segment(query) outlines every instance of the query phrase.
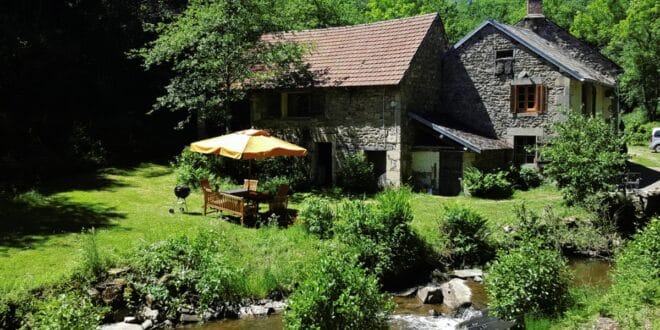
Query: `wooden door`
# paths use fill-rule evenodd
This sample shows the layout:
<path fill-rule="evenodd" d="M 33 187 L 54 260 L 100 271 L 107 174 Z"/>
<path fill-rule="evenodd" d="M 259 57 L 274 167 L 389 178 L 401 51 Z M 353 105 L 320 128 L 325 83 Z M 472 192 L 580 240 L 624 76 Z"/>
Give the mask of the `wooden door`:
<path fill-rule="evenodd" d="M 461 183 L 460 179 L 462 175 L 463 155 L 463 151 L 441 151 L 439 154 L 439 164 L 438 183 L 439 187 L 438 192 L 440 195 L 451 196 L 455 196 L 459 194 L 461 190 Z"/>

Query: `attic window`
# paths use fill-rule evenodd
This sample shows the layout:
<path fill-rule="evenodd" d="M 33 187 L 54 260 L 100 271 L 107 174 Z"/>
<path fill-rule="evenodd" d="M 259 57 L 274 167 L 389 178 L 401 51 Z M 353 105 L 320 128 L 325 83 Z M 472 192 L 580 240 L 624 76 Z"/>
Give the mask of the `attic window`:
<path fill-rule="evenodd" d="M 513 51 L 512 49 L 508 49 L 506 50 L 500 50 L 496 51 L 496 60 L 507 59 L 512 59 L 513 57 Z"/>

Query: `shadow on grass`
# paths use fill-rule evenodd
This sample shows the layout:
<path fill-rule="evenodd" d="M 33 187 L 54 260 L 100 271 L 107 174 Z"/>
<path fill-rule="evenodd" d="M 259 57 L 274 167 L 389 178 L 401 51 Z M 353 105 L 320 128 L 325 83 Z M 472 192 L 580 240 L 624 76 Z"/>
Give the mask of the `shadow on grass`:
<path fill-rule="evenodd" d="M 101 170 L 92 172 L 82 173 L 76 175 L 52 179 L 38 188 L 39 192 L 45 195 L 50 195 L 62 192 L 78 190 L 83 191 L 88 191 L 108 189 L 122 187 L 127 185 L 118 181 L 107 177 L 107 175 L 109 170 Z"/>
<path fill-rule="evenodd" d="M 125 218 L 125 214 L 117 213 L 115 209 L 96 204 L 74 203 L 63 197 L 45 197 L 35 192 L 29 192 L 10 199 L 0 199 L 0 253 L 5 253 L 10 248 L 33 248 L 46 241 L 50 236 L 76 232 L 81 232 L 85 229 L 93 227 L 102 228 L 114 226 L 111 222 L 112 220 Z"/>

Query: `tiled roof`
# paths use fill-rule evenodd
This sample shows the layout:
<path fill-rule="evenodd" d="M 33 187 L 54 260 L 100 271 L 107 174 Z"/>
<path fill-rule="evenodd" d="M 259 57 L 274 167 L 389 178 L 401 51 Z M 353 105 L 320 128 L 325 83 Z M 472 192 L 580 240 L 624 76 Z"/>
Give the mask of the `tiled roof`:
<path fill-rule="evenodd" d="M 602 73 L 594 68 L 570 55 L 568 50 L 555 43 L 541 37 L 529 29 L 500 23 L 495 21 L 488 20 L 482 24 L 457 43 L 454 48 L 458 49 L 482 29 L 487 26 L 492 26 L 546 60 L 564 71 L 573 78 L 582 81 L 586 81 L 598 83 L 608 86 L 615 86 L 616 82 L 615 77 Z"/>
<path fill-rule="evenodd" d="M 317 85 L 324 86 L 357 86 L 398 85 L 402 79 L 419 47 L 433 23 L 437 18 L 437 13 L 413 17 L 359 25 L 263 35 L 262 39 L 271 42 L 281 40 L 297 42 L 310 47 L 310 51 L 304 58 L 311 72 L 321 75 Z"/>
<path fill-rule="evenodd" d="M 460 129 L 441 125 L 416 113 L 409 112 L 408 114 L 410 118 L 439 134 L 444 138 L 445 137 L 477 153 L 488 150 L 495 150 L 512 149 L 511 145 L 504 141 L 499 139 L 487 137 Z"/>

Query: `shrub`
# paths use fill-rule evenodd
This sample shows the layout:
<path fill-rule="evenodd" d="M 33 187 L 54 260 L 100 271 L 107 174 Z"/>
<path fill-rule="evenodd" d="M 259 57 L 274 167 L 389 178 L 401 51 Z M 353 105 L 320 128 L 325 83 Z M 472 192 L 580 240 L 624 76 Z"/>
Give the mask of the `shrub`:
<path fill-rule="evenodd" d="M 316 235 L 323 239 L 330 238 L 333 236 L 333 223 L 334 215 L 330 205 L 330 201 L 326 199 L 317 197 L 306 198 L 302 206 L 299 214 L 305 228 L 310 233 Z"/>
<path fill-rule="evenodd" d="M 613 316 L 624 328 L 641 329 L 648 320 L 655 320 L 654 329 L 658 326 L 657 312 L 660 305 L 660 218 L 652 219 L 644 230 L 636 235 L 622 251 L 617 255 L 615 267 L 612 273 L 613 285 L 599 304 L 602 314 Z"/>
<path fill-rule="evenodd" d="M 557 123 L 555 127 L 557 134 L 542 150 L 542 157 L 550 162 L 544 167 L 544 174 L 556 181 L 565 202 L 569 205 L 578 205 L 593 209 L 595 208 L 589 197 L 614 191 L 624 172 L 628 156 L 621 151 L 625 145 L 623 137 L 619 136 L 601 117 L 586 117 L 577 113 L 569 112 L 567 120 Z"/>
<path fill-rule="evenodd" d="M 101 275 L 104 269 L 105 264 L 99 254 L 98 249 L 96 242 L 96 235 L 95 230 L 93 227 L 87 234 L 83 236 L 84 241 L 83 244 L 83 251 L 82 274 L 86 279 L 93 279 Z"/>
<path fill-rule="evenodd" d="M 566 262 L 559 253 L 553 250 L 547 250 L 534 243 L 528 243 L 508 252 L 499 252 L 496 260 L 493 264 L 485 281 L 486 289 L 489 295 L 489 310 L 497 317 L 513 320 L 521 323 L 525 315 L 545 316 L 554 317 L 564 311 L 569 304 L 569 272 Z"/>
<path fill-rule="evenodd" d="M 506 178 L 507 172 L 503 171 L 499 171 L 492 173 L 483 173 L 479 170 L 473 167 L 469 167 L 465 169 L 463 177 L 464 188 L 467 194 L 477 197 L 494 198 L 509 198 L 513 193 L 513 188 L 511 183 Z"/>
<path fill-rule="evenodd" d="M 412 216 L 411 208 L 409 199 L 411 195 L 410 190 L 406 188 L 388 190 L 376 196 L 376 203 L 371 205 L 359 200 L 346 201 L 339 206 L 337 212 L 338 220 L 335 225 L 335 233 L 341 241 L 354 248 L 359 253 L 359 259 L 367 269 L 374 273 L 384 282 L 394 279 L 419 266 L 424 259 L 424 250 L 421 242 L 410 227 Z"/>
<path fill-rule="evenodd" d="M 303 191 L 308 190 L 311 184 L 311 176 L 310 174 L 311 166 L 308 159 L 304 157 L 272 157 L 254 161 L 253 166 L 253 173 L 258 173 L 260 178 L 267 178 L 266 182 L 276 178 L 285 179 L 292 190 L 299 191 Z"/>
<path fill-rule="evenodd" d="M 175 157 L 175 161 L 171 163 L 174 168 L 177 184 L 188 186 L 192 188 L 197 188 L 200 184 L 200 180 L 208 178 L 210 183 L 218 185 L 221 180 L 217 173 L 223 173 L 223 162 L 222 158 L 215 155 L 207 155 L 191 151 L 190 149 L 186 147 L 179 156 Z"/>
<path fill-rule="evenodd" d="M 280 185 L 284 185 L 291 186 L 291 182 L 290 178 L 283 176 L 276 176 L 266 180 L 262 183 L 261 181 L 259 184 L 259 190 L 273 194 L 273 195 L 276 194 L 277 190 Z"/>
<path fill-rule="evenodd" d="M 337 173 L 337 182 L 339 186 L 347 192 L 352 193 L 369 193 L 377 190 L 377 181 L 374 172 L 373 164 L 368 161 L 363 153 L 357 153 L 346 156 Z"/>
<path fill-rule="evenodd" d="M 463 266 L 486 261 L 491 253 L 488 241 L 489 234 L 487 230 L 487 224 L 485 219 L 478 213 L 470 208 L 458 205 L 446 206 L 440 227 L 441 233 L 448 236 L 452 258 L 455 264 Z"/>
<path fill-rule="evenodd" d="M 542 182 L 542 176 L 536 168 L 530 167 L 522 167 L 519 172 L 519 175 L 522 186 L 526 189 L 539 187 Z"/>
<path fill-rule="evenodd" d="M 215 258 L 217 259 L 207 261 L 200 277 L 195 286 L 196 291 L 199 296 L 199 303 L 202 308 L 211 306 L 221 301 L 227 302 L 238 302 L 247 295 L 247 288 L 245 279 L 247 275 L 241 270 L 231 266 L 224 258 Z"/>
<path fill-rule="evenodd" d="M 27 328 L 32 329 L 43 329 L 54 330 L 58 329 L 67 330 L 74 330 L 78 329 L 83 330 L 97 328 L 104 316 L 109 311 L 109 307 L 99 307 L 92 304 L 90 298 L 70 292 L 61 294 L 56 297 L 47 300 L 38 306 L 35 314 L 28 320 Z"/>
<path fill-rule="evenodd" d="M 372 275 L 368 275 L 360 266 L 353 255 L 336 253 L 325 257 L 320 260 L 318 265 L 294 293 L 290 296 L 289 305 L 284 315 L 285 328 L 290 329 L 374 329 L 385 328 L 388 316 L 393 309 L 393 305 L 386 295 L 380 293 L 377 279 Z"/>

